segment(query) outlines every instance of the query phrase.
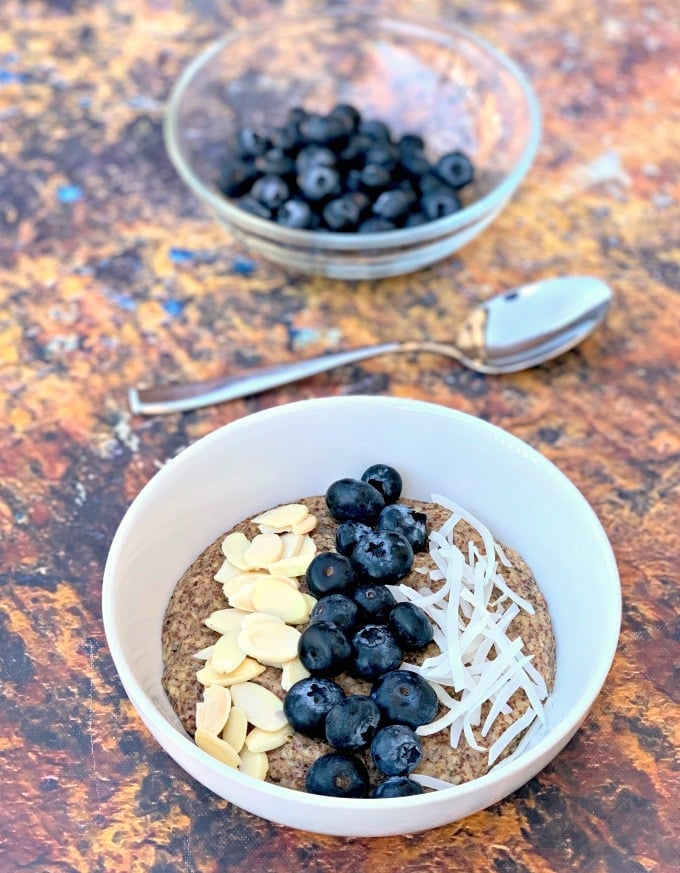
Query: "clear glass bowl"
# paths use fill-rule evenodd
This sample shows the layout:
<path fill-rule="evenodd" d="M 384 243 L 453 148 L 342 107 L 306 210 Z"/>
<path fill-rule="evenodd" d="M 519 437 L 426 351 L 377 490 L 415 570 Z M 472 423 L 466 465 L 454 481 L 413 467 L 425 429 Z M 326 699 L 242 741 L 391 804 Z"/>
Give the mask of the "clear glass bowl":
<path fill-rule="evenodd" d="M 540 137 L 540 112 L 533 90 L 517 66 L 490 44 L 448 22 L 399 19 L 368 9 L 348 6 L 305 18 L 278 18 L 275 28 L 256 27 L 230 33 L 198 56 L 182 74 L 171 95 L 166 116 L 165 139 L 170 158 L 183 180 L 224 226 L 250 250 L 292 270 L 346 279 L 376 278 L 411 272 L 443 259 L 475 237 L 498 215 L 530 168 Z M 423 136 L 431 159 L 457 148 L 467 152 L 475 164 L 476 180 L 465 192 L 462 211 L 417 227 L 370 234 L 353 234 L 290 229 L 248 213 L 221 194 L 216 185 L 221 162 L 227 157 L 228 143 L 237 129 L 247 125 L 258 129 L 283 122 L 290 107 L 301 106 L 310 111 L 326 112 L 338 103 L 354 103 L 364 115 L 388 121 L 396 135 L 414 131 Z"/>

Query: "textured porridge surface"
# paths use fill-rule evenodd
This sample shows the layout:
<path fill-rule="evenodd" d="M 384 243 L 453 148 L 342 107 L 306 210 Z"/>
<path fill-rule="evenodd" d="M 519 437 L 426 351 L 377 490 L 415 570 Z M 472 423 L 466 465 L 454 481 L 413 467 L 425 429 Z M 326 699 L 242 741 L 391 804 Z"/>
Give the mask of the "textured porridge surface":
<path fill-rule="evenodd" d="M 202 695 L 202 686 L 195 680 L 200 664 L 193 656 L 197 651 L 215 642 L 218 636 L 202 623 L 211 612 L 228 606 L 222 587 L 213 577 L 223 561 L 221 549 L 222 535 L 197 558 L 179 580 L 169 602 L 163 623 L 162 640 L 164 666 L 163 685 L 175 711 L 190 735 L 195 731 L 195 705 Z M 512 566 L 503 570 L 504 577 L 515 592 L 532 603 L 536 612 L 532 615 L 522 610 L 507 631 L 510 637 L 522 636 L 527 652 L 534 655 L 534 664 L 551 689 L 555 671 L 555 647 L 550 618 L 544 598 L 528 566 L 513 549 L 504 548 Z M 417 772 L 460 784 L 487 772 L 487 752 L 475 751 L 462 739 L 457 748 L 451 748 L 448 731 L 423 738 L 423 758 Z M 287 744 L 269 753 L 269 780 L 286 787 L 303 789 L 306 769 L 320 755 L 333 749 L 325 743 L 296 733 Z M 328 513 L 323 496 L 301 499 L 317 517 L 318 525 L 313 535 L 318 551 L 335 549 L 335 523 Z M 528 702 L 523 692 L 517 692 L 510 701 L 514 713 L 499 716 L 484 739 L 475 728 L 476 738 L 481 746 L 488 748 L 516 718 L 526 710 Z M 418 501 L 402 500 L 428 516 L 428 530 L 439 528 L 449 516 L 449 512 L 438 505 Z M 429 552 L 416 554 L 413 570 L 404 582 L 417 589 L 431 582 L 426 574 L 416 572 L 419 567 L 434 568 Z M 254 680 L 284 698 L 279 669 L 268 668 Z M 349 693 L 369 693 L 371 684 L 344 674 L 334 679 Z M 462 521 L 455 528 L 455 543 L 463 550 L 472 538 L 483 549 L 475 531 Z M 440 650 L 433 643 L 421 653 L 406 653 L 406 660 L 417 663 Z M 260 531 L 249 519 L 232 528 L 252 537 Z M 370 756 L 367 752 L 361 755 L 373 777 Z M 307 591 L 303 577 L 299 588 Z"/>

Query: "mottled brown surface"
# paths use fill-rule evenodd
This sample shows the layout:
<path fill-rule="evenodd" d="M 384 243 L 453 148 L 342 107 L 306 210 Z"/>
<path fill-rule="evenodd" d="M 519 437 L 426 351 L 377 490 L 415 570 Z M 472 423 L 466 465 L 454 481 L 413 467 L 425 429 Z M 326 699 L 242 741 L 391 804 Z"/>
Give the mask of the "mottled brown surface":
<path fill-rule="evenodd" d="M 0 680 L 4 700 L 0 713 L 0 871 L 162 873 L 231 871 L 370 873 L 472 870 L 484 873 L 665 873 L 678 869 L 679 606 L 678 535 L 680 428 L 678 327 L 680 191 L 679 32 L 676 0 L 489 0 L 485 3 L 395 2 L 410 10 L 444 10 L 512 53 L 535 84 L 544 111 L 543 139 L 535 164 L 510 205 L 486 233 L 446 262 L 410 277 L 355 284 L 293 277 L 248 256 L 199 208 L 162 155 L 162 104 L 179 69 L 217 32 L 255 17 L 274 23 L 282 10 L 303 8 L 302 0 L 2 0 L 0 14 Z M 581 489 L 603 522 L 618 560 L 624 599 L 622 635 L 611 673 L 583 727 L 560 755 L 530 783 L 488 811 L 419 836 L 360 841 L 314 836 L 270 825 L 214 797 L 175 766 L 145 730 L 121 688 L 105 644 L 100 603 L 102 569 L 111 538 L 126 506 L 161 463 L 207 431 L 249 412 L 303 397 L 370 392 L 419 398 L 474 413 L 510 430 L 552 459 Z M 605 325 L 577 350 L 538 369 L 501 378 L 478 376 L 435 357 L 378 359 L 263 396 L 187 415 L 147 419 L 130 417 L 126 388 L 143 380 L 205 377 L 355 344 L 407 336 L 446 336 L 470 305 L 512 285 L 557 273 L 589 272 L 609 281 L 616 297 Z"/>
<path fill-rule="evenodd" d="M 170 600 L 163 622 L 162 641 L 164 667 L 163 686 L 186 730 L 193 736 L 196 727 L 195 710 L 204 690 L 195 677 L 199 663 L 194 656 L 199 650 L 215 642 L 220 636 L 205 627 L 203 622 L 212 612 L 228 607 L 228 602 L 214 576 L 224 559 L 221 547 L 222 535 L 205 550 L 180 578 Z M 508 626 L 508 638 L 522 637 L 525 653 L 533 656 L 533 663 L 551 690 L 555 674 L 555 646 L 547 605 L 530 569 L 515 551 L 505 549 L 512 566 L 501 568 L 505 581 L 515 593 L 531 603 L 534 613 L 522 611 Z M 488 753 L 473 749 L 462 740 L 456 749 L 450 747 L 448 730 L 422 738 L 423 756 L 417 772 L 458 784 L 480 776 L 488 771 Z M 332 750 L 331 746 L 296 733 L 288 743 L 268 754 L 270 780 L 285 787 L 303 790 L 306 771 L 317 757 Z M 327 510 L 323 496 L 301 499 L 319 522 L 313 535 L 318 552 L 335 549 L 335 525 Z M 526 712 L 529 702 L 524 692 L 516 692 L 509 701 L 513 714 L 499 714 L 486 736 L 482 737 L 480 728 L 474 728 L 476 742 L 487 750 L 514 721 Z M 437 567 L 426 550 L 415 554 L 412 571 L 401 582 L 417 590 L 431 584 L 428 573 Z M 401 502 L 427 517 L 427 531 L 438 530 L 451 514 L 444 507 L 402 497 Z M 462 519 L 454 530 L 454 544 L 465 553 L 471 540 L 483 552 L 482 538 Z M 344 673 L 334 678 L 348 694 L 370 694 L 371 684 Z M 281 669 L 269 668 L 254 680 L 283 699 L 285 695 L 280 685 Z M 433 642 L 421 652 L 406 652 L 404 660 L 418 664 L 441 653 L 439 647 Z M 245 520 L 233 528 L 252 539 L 260 530 L 251 520 Z M 373 783 L 377 782 L 370 754 L 361 753 Z M 483 724 L 490 706 L 485 705 L 480 716 Z M 299 582 L 301 591 L 309 591 L 303 576 Z M 503 593 L 494 588 L 490 599 L 495 600 Z M 502 757 L 511 753 L 519 741 L 519 736 Z M 447 709 L 441 705 L 436 717 L 443 716 Z"/>

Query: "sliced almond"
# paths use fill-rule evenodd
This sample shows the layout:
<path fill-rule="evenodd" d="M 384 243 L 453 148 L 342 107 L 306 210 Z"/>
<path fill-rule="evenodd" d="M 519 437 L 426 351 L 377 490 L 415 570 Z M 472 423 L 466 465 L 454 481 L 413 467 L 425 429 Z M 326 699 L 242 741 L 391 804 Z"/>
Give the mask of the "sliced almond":
<path fill-rule="evenodd" d="M 302 546 L 301 546 L 299 554 L 304 555 L 310 555 L 314 556 L 317 551 L 317 547 L 315 542 L 313 538 L 307 535 L 306 535 L 303 540 Z"/>
<path fill-rule="evenodd" d="M 309 515 L 300 522 L 292 525 L 292 532 L 299 535 L 308 534 L 316 528 L 317 524 L 317 517 L 311 514 L 307 514 Z"/>
<path fill-rule="evenodd" d="M 303 545 L 304 537 L 291 532 L 287 532 L 280 535 L 280 539 L 282 543 L 283 549 L 281 557 L 284 558 L 289 558 L 293 557 L 299 553 Z"/>
<path fill-rule="evenodd" d="M 297 682 L 311 675 L 297 657 L 282 665 L 281 682 L 282 689 L 287 692 Z"/>
<path fill-rule="evenodd" d="M 257 582 L 252 591 L 252 602 L 255 611 L 264 612 L 278 616 L 286 622 L 293 623 L 300 623 L 307 614 L 307 603 L 300 592 L 275 577 L 271 577 Z"/>
<path fill-rule="evenodd" d="M 237 589 L 228 594 L 225 589 L 225 594 L 230 605 L 234 608 L 247 612 L 253 612 L 255 608 L 252 601 L 252 595 L 256 584 L 256 580 L 252 580 L 247 583 L 242 585 Z"/>
<path fill-rule="evenodd" d="M 254 537 L 249 546 L 245 551 L 243 557 L 249 567 L 253 569 L 269 568 L 269 565 L 279 560 L 283 554 L 283 544 L 279 536 L 275 533 L 260 533 Z"/>
<path fill-rule="evenodd" d="M 226 634 L 240 629 L 242 619 L 249 613 L 232 608 L 226 608 L 212 612 L 203 622 L 208 628 L 221 634 Z"/>
<path fill-rule="evenodd" d="M 304 599 L 308 606 L 309 613 L 310 615 L 316 604 L 318 600 L 314 596 L 307 592 L 301 592 Z"/>
<path fill-rule="evenodd" d="M 231 564 L 243 570 L 247 570 L 249 566 L 245 560 L 244 555 L 250 545 L 250 541 L 243 532 L 238 531 L 230 533 L 226 536 L 222 543 L 222 552 Z"/>
<path fill-rule="evenodd" d="M 193 658 L 194 658 L 200 661 L 208 661 L 212 655 L 215 646 L 211 645 L 204 648 L 193 654 Z"/>
<path fill-rule="evenodd" d="M 239 756 L 230 744 L 219 737 L 202 729 L 197 729 L 195 736 L 196 743 L 203 751 L 225 764 L 234 768 L 238 768 L 240 764 Z"/>
<path fill-rule="evenodd" d="M 249 585 L 264 576 L 269 576 L 269 573 L 258 573 L 254 570 L 252 570 L 248 573 L 239 573 L 238 576 L 233 576 L 224 583 L 222 589 L 227 597 L 237 591 L 245 585 Z"/>
<path fill-rule="evenodd" d="M 210 686 L 204 689 L 203 700 L 196 703 L 196 728 L 217 735 L 222 731 L 227 722 L 231 706 L 231 696 L 229 691 L 226 687 Z"/>
<path fill-rule="evenodd" d="M 264 731 L 259 728 L 253 728 L 247 735 L 245 741 L 245 746 L 250 752 L 259 753 L 271 751 L 284 745 L 294 734 L 293 728 L 289 724 L 276 731 Z"/>
<path fill-rule="evenodd" d="M 293 525 L 298 524 L 309 515 L 308 508 L 303 504 L 298 503 L 294 504 L 286 504 L 269 510 L 257 516 L 253 519 L 254 523 L 265 526 L 273 531 L 278 531 L 283 532 L 292 530 Z"/>
<path fill-rule="evenodd" d="M 272 692 L 260 685 L 250 682 L 245 682 L 231 687 L 232 703 L 245 711 L 249 723 L 264 730 L 275 731 L 283 727 L 288 723 L 283 710 L 283 702 Z"/>
<path fill-rule="evenodd" d="M 220 568 L 214 576 L 214 580 L 222 584 L 223 584 L 235 575 L 242 573 L 242 569 L 237 567 L 225 558 Z"/>
<path fill-rule="evenodd" d="M 241 624 L 242 629 L 250 626 L 254 624 L 265 624 L 269 623 L 282 624 L 284 620 L 278 616 L 266 613 L 258 612 L 247 613 Z"/>
<path fill-rule="evenodd" d="M 246 656 L 239 666 L 230 673 L 226 674 L 215 671 L 210 661 L 200 670 L 196 673 L 196 677 L 199 682 L 205 686 L 216 685 L 227 687 L 248 681 L 263 673 L 266 668 L 255 660 Z"/>
<path fill-rule="evenodd" d="M 276 575 L 284 575 L 290 577 L 299 577 L 305 574 L 307 569 L 315 554 L 305 554 L 301 553 L 297 555 L 289 558 L 284 558 L 269 565 L 268 569 L 271 574 Z"/>
<path fill-rule="evenodd" d="M 239 754 L 244 745 L 247 733 L 248 724 L 246 715 L 244 711 L 238 707 L 232 706 L 226 723 L 220 736 Z"/>
<path fill-rule="evenodd" d="M 251 623 L 243 628 L 238 637 L 238 645 L 251 657 L 263 664 L 272 666 L 284 663 L 297 657 L 298 644 L 301 634 L 297 629 L 281 622 Z"/>
<path fill-rule="evenodd" d="M 214 648 L 212 656 L 209 663 L 212 669 L 219 673 L 228 674 L 232 673 L 242 662 L 246 658 L 246 653 L 238 646 L 238 637 L 241 630 L 235 630 L 221 636 L 216 642 Z"/>
<path fill-rule="evenodd" d="M 239 770 L 256 779 L 265 780 L 268 770 L 268 759 L 266 754 L 261 752 L 254 753 L 243 747 L 240 754 Z"/>

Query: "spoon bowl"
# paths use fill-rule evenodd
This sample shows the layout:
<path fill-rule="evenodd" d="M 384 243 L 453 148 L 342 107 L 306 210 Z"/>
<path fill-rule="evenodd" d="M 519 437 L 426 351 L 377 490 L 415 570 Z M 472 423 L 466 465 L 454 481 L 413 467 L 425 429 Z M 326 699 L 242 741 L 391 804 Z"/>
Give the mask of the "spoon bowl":
<path fill-rule="evenodd" d="M 383 343 L 325 355 L 279 366 L 258 369 L 244 376 L 226 377 L 190 383 L 130 390 L 129 401 L 132 412 L 138 414 L 162 414 L 191 410 L 255 394 L 303 379 L 334 368 L 390 353 L 432 353 L 451 358 L 477 372 L 494 375 L 515 372 L 535 366 L 568 351 L 588 336 L 602 322 L 611 301 L 611 290 L 607 284 L 596 278 L 584 276 L 551 278 L 515 288 L 496 296 L 474 308 L 460 327 L 451 344 L 426 340 Z"/>

